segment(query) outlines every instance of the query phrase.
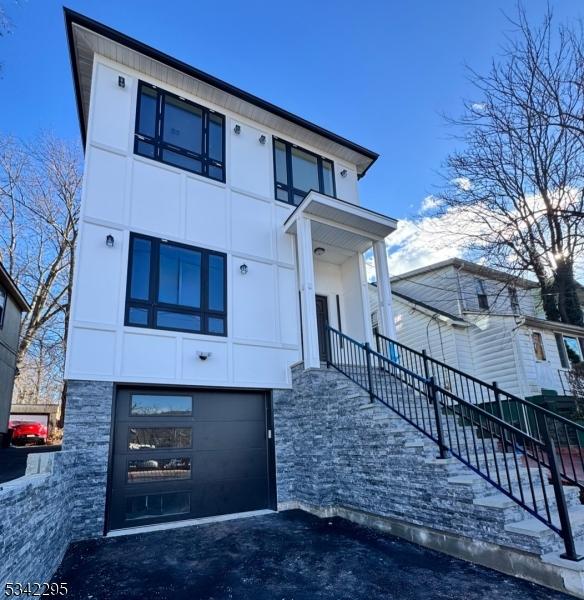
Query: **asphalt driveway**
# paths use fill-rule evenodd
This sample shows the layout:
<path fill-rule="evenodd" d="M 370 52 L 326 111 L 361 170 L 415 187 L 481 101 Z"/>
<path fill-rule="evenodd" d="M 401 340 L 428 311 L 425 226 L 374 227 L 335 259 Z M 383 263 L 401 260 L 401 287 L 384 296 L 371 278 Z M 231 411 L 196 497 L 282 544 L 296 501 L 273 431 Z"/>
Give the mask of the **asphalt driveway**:
<path fill-rule="evenodd" d="M 354 525 L 341 519 L 319 519 L 298 510 L 281 513 L 129 536 L 81 542 L 71 546 L 53 581 L 68 583 L 68 599 L 119 599 L 196 600 L 202 599 L 297 600 L 391 600 L 415 600 L 428 599 L 468 600 L 490 598 L 509 600 L 567 600 L 571 597 L 419 547 L 389 535 Z"/>

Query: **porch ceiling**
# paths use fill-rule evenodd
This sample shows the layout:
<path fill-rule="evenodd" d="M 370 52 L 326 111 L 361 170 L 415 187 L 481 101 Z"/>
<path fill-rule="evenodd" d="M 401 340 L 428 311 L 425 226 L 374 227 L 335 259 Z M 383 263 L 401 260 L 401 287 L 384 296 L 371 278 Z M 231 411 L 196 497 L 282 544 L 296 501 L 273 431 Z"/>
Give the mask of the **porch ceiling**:
<path fill-rule="evenodd" d="M 306 197 L 288 218 L 284 224 L 284 229 L 286 233 L 296 234 L 298 219 L 303 216 L 311 220 L 311 230 L 313 242 L 319 242 L 325 245 L 356 252 L 363 252 L 370 248 L 373 242 L 383 239 L 393 232 L 397 226 L 397 220 L 344 201 L 312 191 Z"/>

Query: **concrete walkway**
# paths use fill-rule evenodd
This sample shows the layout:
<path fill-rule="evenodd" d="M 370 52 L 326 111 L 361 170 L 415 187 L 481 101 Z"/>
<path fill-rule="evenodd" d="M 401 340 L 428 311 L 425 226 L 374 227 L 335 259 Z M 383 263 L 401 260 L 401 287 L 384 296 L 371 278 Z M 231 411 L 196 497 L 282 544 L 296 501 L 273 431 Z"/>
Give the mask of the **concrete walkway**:
<path fill-rule="evenodd" d="M 461 561 L 372 530 L 357 526 L 341 519 L 319 519 L 298 510 L 209 524 L 77 543 L 71 546 L 53 581 L 68 583 L 68 599 L 120 600 L 125 599 L 212 600 L 228 599 L 271 600 L 422 600 L 482 600 L 486 598 L 498 598 L 502 600 L 568 600 L 568 596 Z"/>

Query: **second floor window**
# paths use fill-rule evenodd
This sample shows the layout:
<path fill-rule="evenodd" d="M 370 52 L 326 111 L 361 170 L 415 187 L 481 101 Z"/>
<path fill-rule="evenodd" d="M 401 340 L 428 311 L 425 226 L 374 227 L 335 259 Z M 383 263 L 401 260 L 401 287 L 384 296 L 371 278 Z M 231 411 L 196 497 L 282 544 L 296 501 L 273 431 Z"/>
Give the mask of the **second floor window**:
<path fill-rule="evenodd" d="M 133 326 L 226 336 L 227 332 L 226 297 L 226 258 L 225 254 L 131 233 L 125 324 Z"/>
<path fill-rule="evenodd" d="M 489 308 L 488 298 L 485 289 L 485 285 L 483 279 L 476 278 L 475 281 L 475 290 L 476 288 L 478 306 L 480 310 L 488 310 Z"/>
<path fill-rule="evenodd" d="M 539 332 L 532 332 L 532 341 L 536 360 L 541 361 L 545 361 L 546 357 L 543 340 L 543 335 Z"/>
<path fill-rule="evenodd" d="M 139 82 L 134 151 L 139 155 L 143 156 L 220 181 L 225 181 L 224 131 L 225 127 L 225 120 L 224 116 L 144 82 Z"/>
<path fill-rule="evenodd" d="M 520 314 L 520 305 L 517 290 L 515 287 L 509 287 L 508 290 L 510 302 L 511 310 L 513 314 L 518 315 Z"/>
<path fill-rule="evenodd" d="M 273 143 L 274 153 L 275 192 L 276 199 L 295 205 L 299 204 L 311 189 L 330 196 L 336 196 L 334 172 L 334 165 L 332 161 L 274 137 Z"/>

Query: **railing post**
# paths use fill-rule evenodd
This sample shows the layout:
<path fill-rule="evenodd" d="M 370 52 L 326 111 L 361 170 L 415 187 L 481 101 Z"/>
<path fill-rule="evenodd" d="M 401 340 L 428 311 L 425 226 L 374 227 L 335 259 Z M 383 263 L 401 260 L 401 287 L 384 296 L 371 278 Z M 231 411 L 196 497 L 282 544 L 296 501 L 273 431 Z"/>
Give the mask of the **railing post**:
<path fill-rule="evenodd" d="M 367 341 L 364 345 L 366 356 L 366 360 L 368 381 L 368 385 L 370 397 L 370 402 L 374 402 L 373 382 L 372 378 L 371 361 L 371 350 L 370 345 Z"/>
<path fill-rule="evenodd" d="M 575 546 L 571 524 L 562 484 L 555 444 L 550 435 L 545 414 L 538 412 L 537 415 L 538 427 L 543 439 L 545 446 L 549 464 L 549 468 L 552 480 L 561 529 L 561 535 L 563 539 L 566 552 L 560 557 L 574 561 L 581 561 L 584 557 L 577 554 Z"/>
<path fill-rule="evenodd" d="M 331 351 L 331 329 L 328 323 L 324 325 L 326 334 L 325 336 L 326 356 L 326 362 L 327 370 L 331 365 L 331 360 L 332 356 Z"/>
<path fill-rule="evenodd" d="M 433 376 L 430 376 L 427 380 L 428 398 L 430 402 L 434 407 L 434 411 L 436 422 L 436 426 L 439 449 L 439 454 L 438 458 L 445 459 L 449 457 L 449 453 L 444 441 L 439 402 L 438 401 L 436 385 Z"/>
<path fill-rule="evenodd" d="M 505 421 L 505 417 L 504 416 L 502 402 L 500 396 L 500 391 L 499 389 L 496 381 L 495 380 L 492 384 L 494 392 L 495 400 L 496 405 L 499 413 L 499 415 L 498 415 L 501 420 Z"/>
<path fill-rule="evenodd" d="M 422 353 L 423 362 L 424 370 L 424 375 L 426 379 L 430 379 L 429 359 L 428 358 L 427 353 L 425 349 L 423 349 L 421 353 Z"/>

